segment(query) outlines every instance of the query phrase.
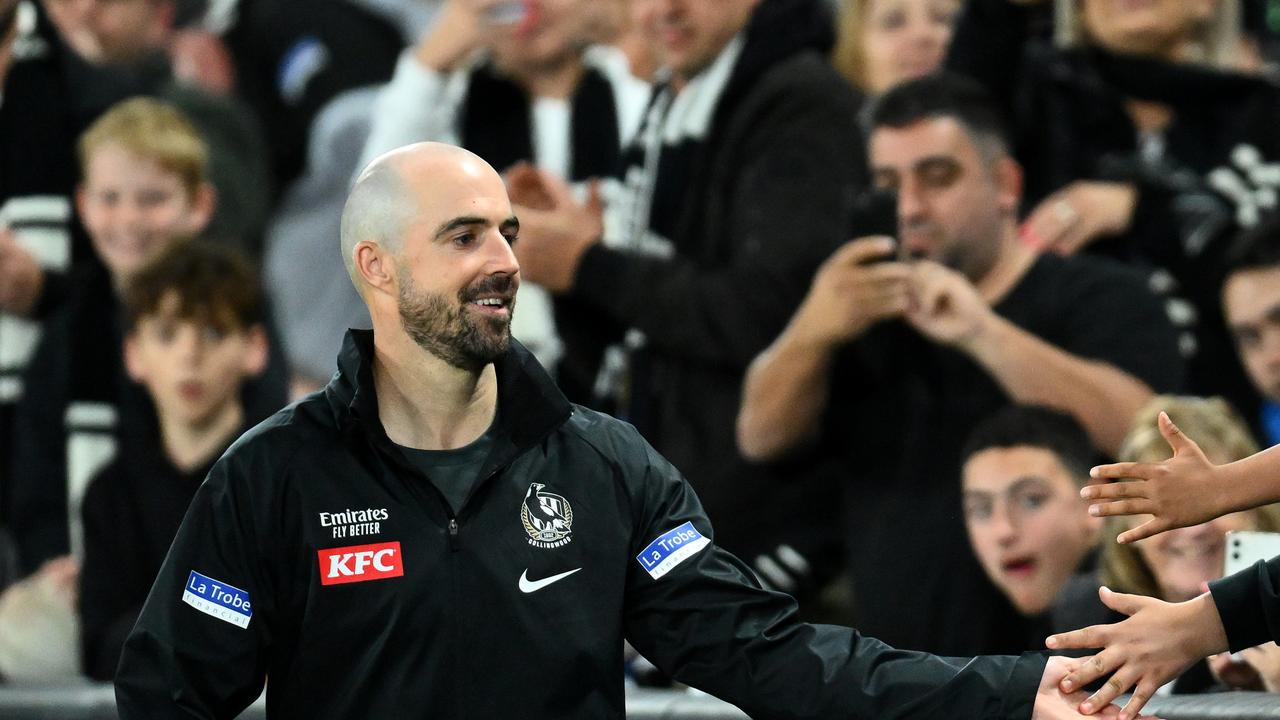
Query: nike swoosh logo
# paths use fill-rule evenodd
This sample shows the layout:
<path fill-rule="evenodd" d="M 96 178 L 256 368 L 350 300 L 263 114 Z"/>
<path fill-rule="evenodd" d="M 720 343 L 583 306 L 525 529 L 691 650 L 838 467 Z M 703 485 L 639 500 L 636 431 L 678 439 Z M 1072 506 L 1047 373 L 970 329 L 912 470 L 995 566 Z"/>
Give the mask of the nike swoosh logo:
<path fill-rule="evenodd" d="M 532 581 L 527 578 L 527 569 L 524 571 L 519 579 L 519 589 L 526 594 L 535 592 L 561 580 L 581 570 L 583 568 L 578 568 L 561 573 L 538 580 Z"/>

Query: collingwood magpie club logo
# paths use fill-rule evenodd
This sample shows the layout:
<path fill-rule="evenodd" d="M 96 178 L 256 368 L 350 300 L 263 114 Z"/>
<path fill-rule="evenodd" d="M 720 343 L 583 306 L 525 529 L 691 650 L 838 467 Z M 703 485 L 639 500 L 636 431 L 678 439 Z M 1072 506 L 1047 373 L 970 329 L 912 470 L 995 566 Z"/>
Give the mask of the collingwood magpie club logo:
<path fill-rule="evenodd" d="M 543 490 L 546 485 L 539 483 L 531 483 L 521 506 L 521 520 L 528 537 L 529 544 L 535 547 L 548 549 L 564 546 L 572 540 L 573 511 L 568 501 L 563 497 Z"/>

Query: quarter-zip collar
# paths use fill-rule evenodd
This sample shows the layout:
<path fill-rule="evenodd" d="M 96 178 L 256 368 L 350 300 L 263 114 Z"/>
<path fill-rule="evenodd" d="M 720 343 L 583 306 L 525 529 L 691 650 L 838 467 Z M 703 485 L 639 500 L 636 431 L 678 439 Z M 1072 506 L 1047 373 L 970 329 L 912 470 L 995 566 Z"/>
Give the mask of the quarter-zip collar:
<path fill-rule="evenodd" d="M 485 478 L 540 441 L 571 416 L 572 406 L 528 350 L 512 338 L 509 350 L 495 361 L 499 411 L 493 429 L 494 445 L 480 474 Z M 326 388 L 325 393 L 338 424 L 344 433 L 361 432 L 380 450 L 402 461 L 401 455 L 387 436 L 380 419 L 373 376 L 374 346 L 373 331 L 352 329 L 347 332 L 338 360 L 339 371 Z"/>

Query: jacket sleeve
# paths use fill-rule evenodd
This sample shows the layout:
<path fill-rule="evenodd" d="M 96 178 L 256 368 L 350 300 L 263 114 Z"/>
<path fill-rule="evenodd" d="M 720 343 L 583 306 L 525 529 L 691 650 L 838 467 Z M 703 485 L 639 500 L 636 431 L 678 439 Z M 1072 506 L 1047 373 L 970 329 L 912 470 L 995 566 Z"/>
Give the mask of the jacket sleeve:
<path fill-rule="evenodd" d="M 1210 590 L 1227 636 L 1230 650 L 1234 652 L 1271 641 L 1280 642 L 1280 556 L 1265 562 L 1260 561 L 1253 566 L 1222 579 L 1210 583 Z"/>
<path fill-rule="evenodd" d="M 625 620 L 628 640 L 648 659 L 676 679 L 735 704 L 753 717 L 770 718 L 1028 718 L 1046 661 L 1038 653 L 1015 657 L 946 658 L 895 649 L 848 628 L 800 623 L 791 597 L 761 589 L 738 558 L 714 546 L 712 529 L 691 487 L 672 466 L 637 437 L 643 466 L 634 469 L 641 482 L 636 503 L 634 559 L 629 558 Z"/>
<path fill-rule="evenodd" d="M 45 323 L 43 336 L 24 375 L 24 393 L 15 410 L 9 473 L 11 486 L 8 490 L 11 508 L 0 508 L 8 519 L 18 553 L 20 577 L 32 573 L 44 562 L 69 551 L 67 496 L 67 436 L 65 419 L 68 403 L 68 376 L 69 320 L 66 312 L 59 312 Z"/>
<path fill-rule="evenodd" d="M 797 73 L 781 84 L 776 77 L 765 77 L 776 89 L 750 106 L 759 112 L 733 149 L 734 175 L 711 183 L 732 183 L 729 206 L 714 213 L 709 204 L 701 209 L 710 224 L 726 218 L 723 226 L 705 227 L 694 241 L 701 248 L 724 248 L 705 254 L 729 258 L 724 262 L 679 253 L 669 258 L 650 257 L 597 244 L 581 258 L 573 292 L 621 323 L 644 332 L 650 346 L 688 360 L 743 368 L 777 336 L 802 298 L 819 263 L 846 238 L 853 199 L 865 173 L 861 135 L 856 128 L 857 102 L 850 88 L 824 73 L 816 77 Z"/>
<path fill-rule="evenodd" d="M 119 466 L 113 464 L 95 477 L 90 484 L 81 507 L 85 536 L 85 553 L 82 561 L 78 599 L 82 672 L 94 680 L 110 681 L 114 676 L 124 641 L 136 622 L 149 579 L 144 577 L 137 554 L 138 542 L 136 535 L 138 520 L 121 497 Z"/>
<path fill-rule="evenodd" d="M 194 498 L 124 649 L 115 682 L 118 711 L 122 720 L 166 717 L 233 718 L 258 697 L 264 684 L 272 638 L 272 588 L 262 556 L 281 541 L 269 529 L 261 528 L 248 500 L 248 479 L 268 471 L 261 467 L 238 467 L 237 459 L 225 457 L 218 462 Z"/>

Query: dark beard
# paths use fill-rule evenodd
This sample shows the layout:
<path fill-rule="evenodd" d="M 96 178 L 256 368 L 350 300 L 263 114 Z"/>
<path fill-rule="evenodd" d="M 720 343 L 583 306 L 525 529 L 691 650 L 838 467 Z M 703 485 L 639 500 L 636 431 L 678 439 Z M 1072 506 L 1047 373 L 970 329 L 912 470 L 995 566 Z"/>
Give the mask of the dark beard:
<path fill-rule="evenodd" d="M 422 349 L 455 367 L 471 372 L 478 372 L 508 351 L 510 340 L 510 320 L 514 313 L 515 285 L 511 276 L 499 275 L 489 277 L 459 292 L 457 306 L 452 306 L 443 294 L 421 292 L 407 274 L 402 272 L 398 306 L 404 330 Z M 509 310 L 507 318 L 476 317 L 466 311 L 466 305 L 481 294 L 499 293 L 508 296 L 507 306 Z"/>

